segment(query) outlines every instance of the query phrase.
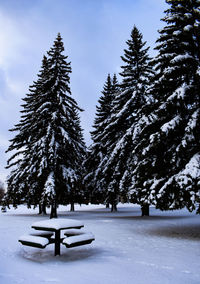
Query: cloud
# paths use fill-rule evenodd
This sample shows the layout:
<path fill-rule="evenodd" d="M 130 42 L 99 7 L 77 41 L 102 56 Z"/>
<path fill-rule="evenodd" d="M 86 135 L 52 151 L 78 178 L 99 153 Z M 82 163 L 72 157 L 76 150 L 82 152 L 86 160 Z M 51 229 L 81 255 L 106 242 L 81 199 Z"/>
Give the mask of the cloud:
<path fill-rule="evenodd" d="M 1 42 L 0 49 L 0 62 L 1 68 L 7 69 L 7 68 L 11 67 L 14 63 L 20 59 L 22 59 L 22 54 L 20 51 L 26 42 L 26 40 L 22 33 L 19 31 L 17 23 L 7 16 L 1 11 L 0 12 L 0 24 L 1 28 L 0 33 Z"/>

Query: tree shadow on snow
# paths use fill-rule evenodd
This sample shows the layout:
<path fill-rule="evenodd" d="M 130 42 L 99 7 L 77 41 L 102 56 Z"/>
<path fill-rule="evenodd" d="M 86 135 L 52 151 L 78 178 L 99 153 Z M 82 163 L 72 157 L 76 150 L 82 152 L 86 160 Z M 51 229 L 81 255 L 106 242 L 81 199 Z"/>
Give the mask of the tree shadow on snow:
<path fill-rule="evenodd" d="M 127 215 L 119 215 L 115 214 L 117 215 L 108 216 L 104 216 L 104 218 L 122 219 L 132 220 L 149 221 L 159 221 L 170 220 L 183 219 L 190 218 L 193 216 L 181 215 L 183 216 L 178 215 L 168 216 L 170 215 L 164 216 L 159 215 L 153 216 L 139 216 L 131 215 L 130 217 L 130 214 L 126 216 Z"/>
<path fill-rule="evenodd" d="M 73 214 L 78 214 L 82 215 L 87 214 L 94 215 L 99 214 L 97 215 L 106 214 L 111 215 L 111 214 L 115 215 L 120 214 L 127 213 L 131 214 L 132 213 L 140 212 L 141 210 L 137 208 L 130 209 L 130 207 L 126 208 L 127 207 L 122 207 L 124 208 L 119 208 L 117 212 L 111 212 L 111 209 L 109 208 L 99 208 L 88 210 L 77 210 L 72 213 Z M 66 212 L 62 211 L 59 211 L 59 214 L 63 214 L 61 215 L 65 216 Z"/>
<path fill-rule="evenodd" d="M 105 251 L 97 247 L 93 247 L 87 248 L 88 247 L 82 248 L 77 248 L 67 249 L 64 247 L 61 248 L 61 255 L 59 256 L 54 256 L 54 248 L 50 249 L 43 250 L 31 248 L 22 248 L 19 253 L 19 256 L 32 262 L 43 264 L 41 263 L 48 263 L 69 262 L 80 261 L 94 257 L 96 260 L 96 255 L 100 255 L 101 254 Z"/>
<path fill-rule="evenodd" d="M 166 227 L 162 227 L 148 230 L 149 231 L 145 231 L 150 235 L 154 235 L 155 236 L 171 238 L 182 239 L 194 240 L 199 241 L 200 239 L 200 224 L 193 224 L 189 225 L 183 225 Z"/>
<path fill-rule="evenodd" d="M 48 219 L 50 218 L 50 214 L 48 213 L 45 215 L 41 215 L 37 213 L 29 213 L 31 214 L 21 213 L 22 214 L 18 213 L 11 213 L 13 214 L 8 214 L 7 217 L 11 216 L 12 217 L 26 217 L 41 218 Z M 70 212 L 66 212 L 65 214 L 62 213 L 61 215 L 59 211 L 58 213 L 58 218 L 65 218 L 72 217 L 74 216 L 75 218 L 75 214 Z"/>

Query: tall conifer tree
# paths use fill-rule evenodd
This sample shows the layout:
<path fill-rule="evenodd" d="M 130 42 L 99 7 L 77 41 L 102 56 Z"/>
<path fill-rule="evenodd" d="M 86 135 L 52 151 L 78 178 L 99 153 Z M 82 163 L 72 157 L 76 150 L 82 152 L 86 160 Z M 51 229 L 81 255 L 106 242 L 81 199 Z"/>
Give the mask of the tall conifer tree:
<path fill-rule="evenodd" d="M 178 1 L 166 0 L 170 7 L 165 11 L 166 15 L 163 21 L 167 24 L 160 32 L 160 37 L 157 42 L 158 54 L 154 61 L 157 72 L 152 88 L 156 101 L 154 105 L 154 110 L 148 115 L 141 118 L 137 125 L 138 131 L 141 135 L 135 148 L 135 167 L 132 177 L 132 186 L 131 195 L 134 200 L 141 204 L 153 204 L 163 210 L 183 208 L 185 205 L 190 210 L 195 209 L 195 203 L 199 201 L 200 167 L 200 133 L 199 129 L 200 123 L 200 101 L 199 91 L 200 83 L 199 78 L 200 56 L 200 1 L 194 0 L 188 0 Z"/>
<path fill-rule="evenodd" d="M 61 36 L 58 34 L 53 46 L 48 53 L 48 58 L 43 60 L 43 68 L 38 80 L 30 89 L 30 93 L 25 99 L 24 111 L 25 113 L 20 122 L 13 130 L 19 132 L 13 140 L 8 150 L 15 150 L 23 155 L 17 163 L 17 168 L 12 172 L 8 182 L 9 189 L 7 195 L 9 198 L 11 192 L 18 197 L 18 191 L 15 184 L 24 189 L 21 192 L 26 200 L 30 197 L 30 203 L 41 201 L 51 205 L 51 217 L 57 217 L 56 207 L 59 203 L 74 203 L 74 198 L 77 194 L 77 189 L 80 182 L 80 166 L 83 160 L 85 149 L 78 113 L 80 110 L 75 100 L 71 97 L 70 82 L 71 65 L 66 61 L 67 57 L 63 55 L 64 48 Z M 10 166 L 14 166 L 10 162 L 14 159 L 16 154 L 14 154 L 8 162 Z"/>
<path fill-rule="evenodd" d="M 23 201 L 28 203 L 28 207 L 31 203 L 37 205 L 40 200 L 41 191 L 39 190 L 40 186 L 37 179 L 34 180 L 31 176 L 30 169 L 32 165 L 29 160 L 30 156 L 29 154 L 31 150 L 29 143 L 31 140 L 30 136 L 32 133 L 32 128 L 35 123 L 37 114 L 36 113 L 37 108 L 42 104 L 42 98 L 38 94 L 44 91 L 45 87 L 44 83 L 46 79 L 47 71 L 47 57 L 43 56 L 42 67 L 38 75 L 38 79 L 29 89 L 30 93 L 23 99 L 24 102 L 22 106 L 23 108 L 21 111 L 22 115 L 19 123 L 12 129 L 10 131 L 14 132 L 15 131 L 17 132 L 16 136 L 10 141 L 11 143 L 7 151 L 15 151 L 14 153 L 7 162 L 7 168 L 14 168 L 8 178 L 8 191 L 5 197 L 5 202 L 7 203 L 11 202 L 15 206 Z"/>
<path fill-rule="evenodd" d="M 98 101 L 98 104 L 96 108 L 96 115 L 93 126 L 94 130 L 91 133 L 92 138 L 93 142 L 89 148 L 88 152 L 88 156 L 84 163 L 86 168 L 85 184 L 91 192 L 92 201 L 97 202 L 104 202 L 105 198 L 106 184 L 100 183 L 98 177 L 97 179 L 98 174 L 98 170 L 101 163 L 103 159 L 107 154 L 107 150 L 106 146 L 102 142 L 104 129 L 107 127 L 109 120 L 112 114 L 112 110 L 113 102 L 115 96 L 118 90 L 118 84 L 116 75 L 114 74 L 112 80 L 109 73 L 103 88 L 102 94 Z"/>
<path fill-rule="evenodd" d="M 153 73 L 148 52 L 149 47 L 145 48 L 146 42 L 143 41 L 142 35 L 134 25 L 130 38 L 127 42 L 127 49 L 124 50 L 124 56 L 121 57 L 124 63 L 122 67 L 122 71 L 120 74 L 122 77 L 122 81 L 120 85 L 120 90 L 113 103 L 112 114 L 108 125 L 104 130 L 102 135 L 103 139 L 102 142 L 104 142 L 108 150 L 99 170 L 99 179 L 103 182 L 107 184 L 107 190 L 108 197 L 113 206 L 113 209 L 116 210 L 116 205 L 118 201 L 119 195 L 127 199 L 127 189 L 121 186 L 121 182 L 120 182 L 124 175 L 124 172 L 129 172 L 129 163 L 131 163 L 132 153 L 132 137 L 134 129 L 134 126 L 137 120 L 141 110 L 148 101 L 148 97 L 145 93 L 150 83 L 151 77 Z"/>

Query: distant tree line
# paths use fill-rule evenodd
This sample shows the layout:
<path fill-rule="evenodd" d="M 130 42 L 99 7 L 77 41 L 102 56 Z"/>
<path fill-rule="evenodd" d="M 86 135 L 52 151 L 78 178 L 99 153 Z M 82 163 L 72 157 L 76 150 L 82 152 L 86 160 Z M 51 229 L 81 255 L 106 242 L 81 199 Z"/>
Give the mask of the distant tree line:
<path fill-rule="evenodd" d="M 74 210 L 74 203 L 103 203 L 113 211 L 116 211 L 118 202 L 127 202 L 138 203 L 141 207 L 143 216 L 149 215 L 149 206 L 153 205 L 160 210 L 173 210 L 185 207 L 190 211 L 196 210 L 199 214 L 200 192 L 200 29 L 200 0 L 166 0 L 169 6 L 163 19 L 165 27 L 160 30 L 156 48 L 157 54 L 155 58 L 150 58 L 148 49 L 140 31 L 135 25 L 131 32 L 130 39 L 126 41 L 126 48 L 121 58 L 123 63 L 121 67 L 120 80 L 114 75 L 108 75 L 96 108 L 96 114 L 91 135 L 93 143 L 86 149 L 80 124 L 79 114 L 81 110 L 71 95 L 69 75 L 71 71 L 70 63 L 63 54 L 64 49 L 61 37 L 59 33 L 53 46 L 43 59 L 42 66 L 36 82 L 34 82 L 24 100 L 21 121 L 10 131 L 17 131 L 16 135 L 11 141 L 8 151 L 15 151 L 8 161 L 8 168 L 12 167 L 8 182 L 8 190 L 4 198 L 5 206 L 11 203 L 15 206 L 23 202 L 29 205 L 39 205 L 40 213 L 45 213 L 46 206 L 51 206 L 51 217 L 57 217 L 56 207 L 60 204 L 71 204 L 71 210 Z"/>

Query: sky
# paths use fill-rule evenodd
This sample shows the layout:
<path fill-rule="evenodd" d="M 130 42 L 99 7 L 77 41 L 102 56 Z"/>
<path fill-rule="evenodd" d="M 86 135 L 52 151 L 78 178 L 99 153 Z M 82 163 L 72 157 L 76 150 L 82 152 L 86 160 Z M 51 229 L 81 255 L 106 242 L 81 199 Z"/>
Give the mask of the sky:
<path fill-rule="evenodd" d="M 4 182 L 11 169 L 5 170 L 6 162 L 12 153 L 4 153 L 10 144 L 9 140 L 16 134 L 8 131 L 19 122 L 22 100 L 26 95 L 31 84 L 36 79 L 41 66 L 42 58 L 53 44 L 59 31 L 64 41 L 65 53 L 71 62 L 72 70 L 70 87 L 73 96 L 84 111 L 81 115 L 81 123 L 87 145 L 91 143 L 90 133 L 95 115 L 96 106 L 108 73 L 118 75 L 122 64 L 121 57 L 134 24 L 142 33 L 144 39 L 150 47 L 150 55 L 155 56 L 155 42 L 159 35 L 158 30 L 164 25 L 160 20 L 164 15 L 164 11 L 167 6 L 164 0 L 33 0 L 0 0 L 0 124 L 0 179 Z"/>

